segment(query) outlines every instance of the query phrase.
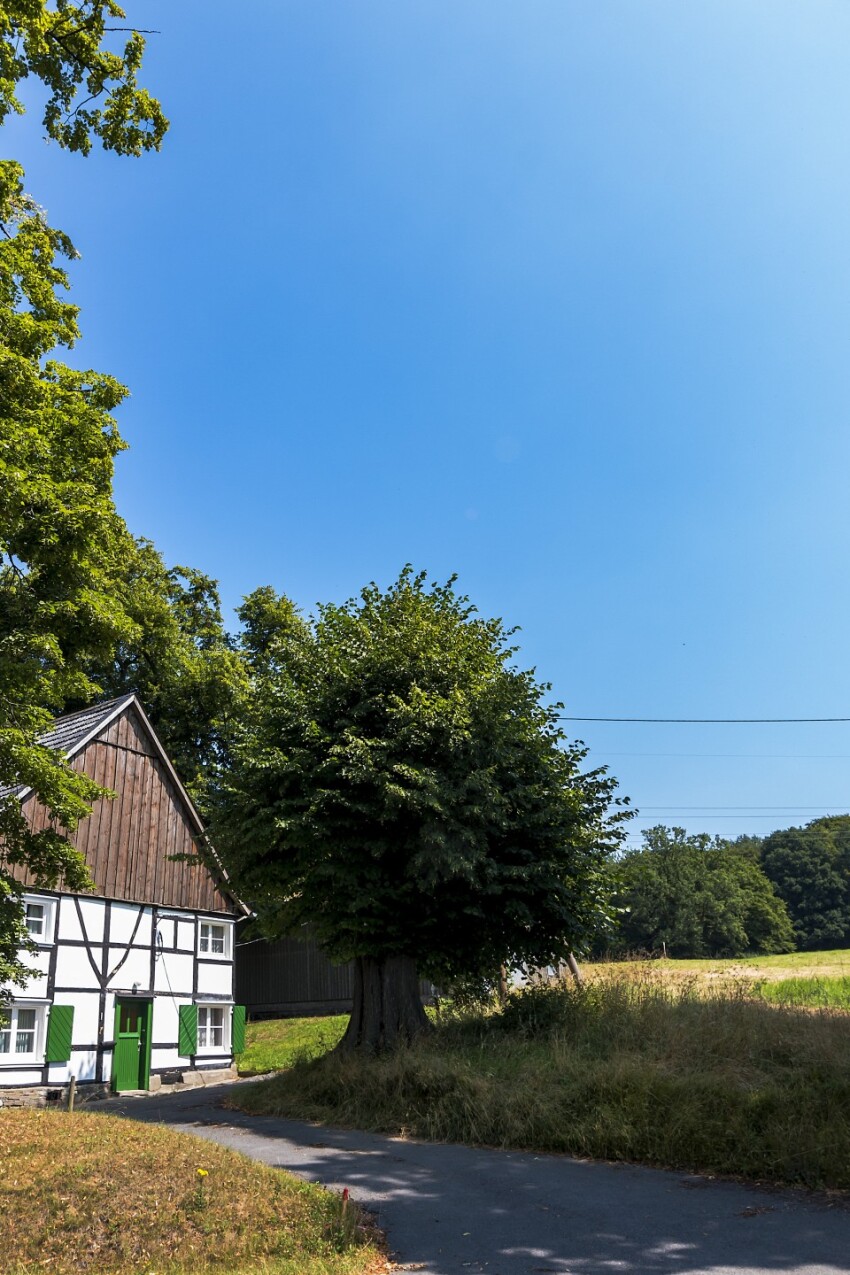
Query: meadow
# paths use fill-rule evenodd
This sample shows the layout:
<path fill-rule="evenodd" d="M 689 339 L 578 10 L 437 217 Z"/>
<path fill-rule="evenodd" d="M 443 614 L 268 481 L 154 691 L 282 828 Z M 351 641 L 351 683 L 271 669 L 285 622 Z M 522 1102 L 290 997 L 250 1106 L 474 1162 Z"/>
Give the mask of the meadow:
<path fill-rule="evenodd" d="M 300 1024 L 301 1047 L 280 1074 L 234 1091 L 232 1101 L 248 1112 L 278 1114 L 427 1139 L 571 1154 L 739 1176 L 766 1182 L 850 1190 L 850 1015 L 841 1007 L 850 953 L 834 952 L 730 962 L 655 961 L 585 967 L 585 982 L 513 993 L 503 1011 L 481 1008 L 456 1013 L 444 1006 L 434 1032 L 406 1050 L 378 1058 L 339 1056 L 331 1052 L 327 1026 Z M 271 1057 L 273 1032 L 292 1032 L 295 1024 L 263 1024 L 266 1054 Z"/>
<path fill-rule="evenodd" d="M 130 1272 L 147 1275 L 376 1275 L 389 1269 L 376 1238 L 357 1210 L 338 1196 L 218 1146 L 153 1125 L 85 1113 L 0 1109 L 0 1216 L 15 1219 L 15 1226 L 2 1228 L 2 1275 L 126 1275 Z"/>

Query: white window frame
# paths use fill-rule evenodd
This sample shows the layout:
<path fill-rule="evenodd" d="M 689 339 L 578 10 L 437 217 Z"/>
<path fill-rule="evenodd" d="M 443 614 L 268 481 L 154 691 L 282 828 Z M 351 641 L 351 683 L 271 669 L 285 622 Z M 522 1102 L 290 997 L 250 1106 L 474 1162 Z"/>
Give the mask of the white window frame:
<path fill-rule="evenodd" d="M 49 897 L 31 894 L 25 894 L 22 900 L 25 910 L 31 906 L 40 906 L 43 910 L 43 922 L 41 934 L 37 934 L 29 931 L 29 924 L 27 927 L 31 940 L 41 947 L 48 947 L 54 944 L 55 936 L 56 900 Z"/>
<path fill-rule="evenodd" d="M 222 1054 L 230 1054 L 230 1049 L 232 1014 L 232 1005 L 219 1002 L 198 1002 L 196 1006 L 198 1015 L 197 1024 L 197 1055 Z M 218 1011 L 221 1015 L 221 1044 L 207 1043 L 207 1034 L 216 1028 L 208 1022 L 202 1022 L 202 1015 L 207 1016 L 212 1011 Z M 202 1044 L 202 1032 L 205 1036 Z"/>
<path fill-rule="evenodd" d="M 200 919 L 198 930 L 198 955 L 205 959 L 227 961 L 231 960 L 233 926 L 229 923 L 213 920 Z M 217 939 L 213 934 L 212 930 L 221 930 L 222 951 L 213 950 L 212 945 Z"/>
<path fill-rule="evenodd" d="M 0 1026 L 0 1047 L 4 1038 L 8 1036 L 9 1050 L 0 1052 L 0 1067 L 30 1065 L 34 1062 L 43 1062 L 45 1045 L 46 1015 L 46 1006 L 42 1003 L 15 1001 L 6 1006 L 3 1011 L 4 1020 Z M 34 1012 L 33 1049 L 25 1052 L 17 1052 L 15 1047 L 18 1033 L 18 1017 L 21 1010 Z"/>

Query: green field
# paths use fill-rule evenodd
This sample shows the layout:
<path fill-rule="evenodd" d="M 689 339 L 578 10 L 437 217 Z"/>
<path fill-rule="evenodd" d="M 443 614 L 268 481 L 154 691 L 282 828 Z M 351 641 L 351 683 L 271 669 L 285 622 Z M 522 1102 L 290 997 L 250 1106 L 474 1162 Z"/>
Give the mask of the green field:
<path fill-rule="evenodd" d="M 850 1190 L 850 1015 L 845 1011 L 847 952 L 760 958 L 752 962 L 643 962 L 587 968 L 583 991 L 570 984 L 511 996 L 506 1010 L 447 1015 L 435 1032 L 410 1049 L 374 1059 L 328 1053 L 345 1019 L 260 1024 L 266 1061 L 292 1056 L 292 1039 L 297 1036 L 303 1058 L 273 1078 L 234 1090 L 232 1101 L 248 1112 L 276 1114 L 424 1138 L 582 1155 L 742 1176 L 757 1180 Z"/>

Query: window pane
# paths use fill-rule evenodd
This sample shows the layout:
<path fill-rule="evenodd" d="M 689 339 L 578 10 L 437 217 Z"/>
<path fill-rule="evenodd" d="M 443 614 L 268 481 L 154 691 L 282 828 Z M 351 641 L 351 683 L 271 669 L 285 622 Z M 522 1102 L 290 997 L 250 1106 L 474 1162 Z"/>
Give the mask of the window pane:
<path fill-rule="evenodd" d="M 15 1054 L 33 1053 L 35 1048 L 35 1009 L 22 1009 L 17 1010 L 17 1026 L 15 1048 Z"/>
<path fill-rule="evenodd" d="M 7 1054 L 10 1052 L 11 1038 L 11 1034 L 8 1025 L 0 1027 L 0 1054 Z"/>
<path fill-rule="evenodd" d="M 213 953 L 220 954 L 224 954 L 225 948 L 225 933 L 223 927 L 217 926 L 212 927 L 211 949 Z"/>
<path fill-rule="evenodd" d="M 200 939 L 199 948 L 201 952 L 205 952 L 209 951 L 209 945 L 210 925 L 202 923 L 200 927 Z"/>
<path fill-rule="evenodd" d="M 40 904 L 29 903 L 25 904 L 26 924 L 29 933 L 33 936 L 41 936 L 44 932 L 44 906 Z"/>

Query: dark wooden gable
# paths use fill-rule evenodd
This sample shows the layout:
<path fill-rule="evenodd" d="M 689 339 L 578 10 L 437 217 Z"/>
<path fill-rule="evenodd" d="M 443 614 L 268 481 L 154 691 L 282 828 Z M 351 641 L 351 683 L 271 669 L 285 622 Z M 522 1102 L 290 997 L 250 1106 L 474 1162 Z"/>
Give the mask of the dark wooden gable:
<path fill-rule="evenodd" d="M 214 876 L 201 862 L 173 862 L 169 856 L 184 854 L 194 855 L 201 827 L 199 817 L 182 789 L 135 700 L 130 698 L 120 711 L 74 753 L 70 764 L 116 794 L 115 799 L 98 801 L 70 839 L 83 854 L 96 887 L 95 893 L 106 897 L 202 911 L 229 912 L 236 910 L 233 902 L 220 888 Z M 49 826 L 49 814 L 32 793 L 24 796 L 22 808 L 34 832 Z M 34 884 L 27 873 L 18 877 L 27 885 Z"/>

